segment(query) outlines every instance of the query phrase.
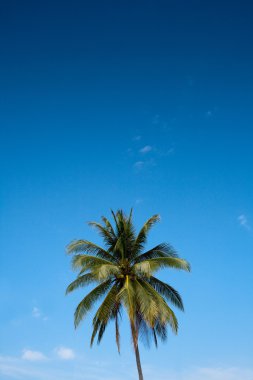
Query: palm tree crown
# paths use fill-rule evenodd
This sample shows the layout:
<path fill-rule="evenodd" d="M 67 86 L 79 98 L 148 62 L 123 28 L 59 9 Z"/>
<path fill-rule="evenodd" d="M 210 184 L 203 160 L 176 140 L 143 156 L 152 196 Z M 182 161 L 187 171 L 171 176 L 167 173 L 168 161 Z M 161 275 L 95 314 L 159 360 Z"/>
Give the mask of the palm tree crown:
<path fill-rule="evenodd" d="M 67 287 L 66 294 L 78 288 L 91 284 L 96 284 L 93 290 L 84 297 L 77 307 L 74 316 L 75 328 L 80 323 L 98 300 L 103 299 L 93 319 L 93 329 L 91 337 L 91 347 L 96 337 L 98 344 L 102 338 L 109 321 L 114 321 L 115 327 L 116 342 L 119 352 L 120 348 L 119 319 L 124 308 L 129 319 L 139 375 L 139 379 L 143 379 L 140 361 L 138 345 L 139 336 L 147 341 L 152 338 L 157 347 L 158 337 L 163 341 L 167 338 L 167 330 L 168 324 L 175 334 L 178 329 L 178 323 L 175 315 L 168 303 L 174 305 L 183 311 L 183 303 L 179 293 L 173 288 L 153 275 L 160 269 L 168 267 L 190 271 L 190 266 L 187 261 L 178 257 L 174 249 L 168 243 L 162 243 L 147 251 L 144 248 L 150 228 L 160 219 L 158 215 L 151 216 L 136 235 L 132 220 L 132 210 L 129 216 L 125 215 L 121 209 L 116 214 L 112 211 L 115 226 L 114 228 L 107 218 L 102 217 L 102 224 L 92 222 L 88 223 L 97 229 L 104 241 L 104 248 L 86 240 L 75 240 L 68 245 L 68 253 L 74 254 L 72 260 L 73 268 L 79 270 L 78 277 Z"/>

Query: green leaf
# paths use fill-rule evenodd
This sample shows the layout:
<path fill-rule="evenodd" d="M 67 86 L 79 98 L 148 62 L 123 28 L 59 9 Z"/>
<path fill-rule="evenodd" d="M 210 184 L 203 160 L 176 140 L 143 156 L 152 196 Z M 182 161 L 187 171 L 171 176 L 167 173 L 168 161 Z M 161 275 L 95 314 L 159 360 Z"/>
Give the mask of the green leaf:
<path fill-rule="evenodd" d="M 105 259 L 111 262 L 116 262 L 116 260 L 110 253 L 99 246 L 98 245 L 86 240 L 74 240 L 68 245 L 67 249 L 67 253 L 72 254 L 72 253 L 76 254 L 81 252 L 95 255 L 95 256 L 100 258 Z"/>
<path fill-rule="evenodd" d="M 115 284 L 110 290 L 96 313 L 94 318 L 93 321 L 93 331 L 91 339 L 91 346 L 93 345 L 94 339 L 98 332 L 98 343 L 101 341 L 103 334 L 108 323 L 117 304 L 118 286 Z"/>
<path fill-rule="evenodd" d="M 113 263 L 109 261 L 101 258 L 87 255 L 83 254 L 85 255 L 79 254 L 81 255 L 75 255 L 72 260 L 72 263 L 73 269 L 77 269 L 79 268 L 87 270 L 88 269 L 93 269 L 99 267 L 103 265 L 109 265 L 117 267 L 117 265 L 111 264 Z"/>
<path fill-rule="evenodd" d="M 93 227 L 97 229 L 99 233 L 102 237 L 106 245 L 109 246 L 113 245 L 115 242 L 115 236 L 110 227 L 109 229 L 104 227 L 100 224 L 96 222 L 89 222 L 88 224 Z"/>
<path fill-rule="evenodd" d="M 134 263 L 138 263 L 143 261 L 155 258 L 164 257 L 178 257 L 177 253 L 176 252 L 172 246 L 166 243 L 161 243 L 163 244 L 160 244 L 148 251 L 134 258 Z"/>
<path fill-rule="evenodd" d="M 151 270 L 152 273 L 160 269 L 165 268 L 172 268 L 184 270 L 189 272 L 190 270 L 190 265 L 186 260 L 178 258 L 168 257 L 158 257 L 160 258 L 150 259 L 146 261 L 149 263 Z M 146 262 L 144 261 L 143 261 L 142 264 Z"/>
<path fill-rule="evenodd" d="M 167 284 L 152 276 L 147 280 L 152 287 L 162 296 L 167 300 L 177 307 L 181 310 L 183 311 L 184 309 L 183 303 L 182 299 L 180 295 L 174 288 Z"/>
<path fill-rule="evenodd" d="M 92 283 L 97 281 L 93 274 L 89 273 L 85 274 L 81 276 L 78 276 L 76 280 L 75 280 L 70 284 L 68 286 L 66 290 L 66 294 L 67 294 L 80 287 L 83 287 L 88 285 Z"/>
<path fill-rule="evenodd" d="M 81 321 L 86 315 L 90 310 L 98 299 L 102 297 L 106 293 L 113 283 L 111 279 L 107 281 L 102 283 L 95 288 L 87 295 L 86 295 L 83 299 L 79 304 L 76 309 L 74 316 L 75 327 L 77 327 Z"/>
<path fill-rule="evenodd" d="M 159 321 L 159 323 L 164 324 L 169 323 L 174 333 L 177 333 L 178 327 L 178 323 L 175 314 L 167 304 L 162 296 L 149 284 L 145 281 L 141 280 L 137 281 L 140 283 L 142 287 L 146 290 L 150 297 L 155 303 L 157 308 L 153 307 L 154 312 L 149 312 L 148 318 L 147 321 L 150 326 L 150 327 L 154 327 L 157 321 Z M 158 308 L 158 314 L 155 309 Z"/>
<path fill-rule="evenodd" d="M 137 256 L 142 250 L 147 239 L 147 236 L 150 230 L 153 226 L 156 223 L 160 220 L 160 216 L 159 215 L 155 215 L 148 219 L 141 229 L 135 241 L 134 246 L 134 256 Z"/>

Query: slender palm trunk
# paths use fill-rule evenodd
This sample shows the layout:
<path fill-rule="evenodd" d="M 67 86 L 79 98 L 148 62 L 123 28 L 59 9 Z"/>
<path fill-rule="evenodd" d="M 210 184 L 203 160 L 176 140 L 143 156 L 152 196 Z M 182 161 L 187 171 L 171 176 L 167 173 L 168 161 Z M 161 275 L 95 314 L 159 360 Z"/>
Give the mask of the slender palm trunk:
<path fill-rule="evenodd" d="M 138 335 L 135 327 L 134 322 L 131 322 L 131 328 L 132 336 L 134 347 L 135 354 L 137 367 L 138 370 L 139 380 L 144 380 L 142 371 L 140 357 L 138 345 Z"/>
<path fill-rule="evenodd" d="M 141 366 L 140 357 L 138 346 L 138 344 L 135 348 L 136 362 L 139 376 L 139 380 L 144 380 Z"/>

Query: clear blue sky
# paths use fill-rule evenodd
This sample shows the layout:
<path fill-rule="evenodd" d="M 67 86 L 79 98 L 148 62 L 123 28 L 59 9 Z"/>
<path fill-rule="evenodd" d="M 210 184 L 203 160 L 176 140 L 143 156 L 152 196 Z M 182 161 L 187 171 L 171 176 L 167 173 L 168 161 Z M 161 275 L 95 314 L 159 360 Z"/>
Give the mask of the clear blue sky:
<path fill-rule="evenodd" d="M 65 287 L 75 277 L 64 249 L 73 238 L 85 238 L 100 242 L 94 231 L 89 229 L 86 222 L 109 214 L 110 209 L 122 208 L 128 212 L 133 205 L 135 221 L 138 228 L 152 214 L 159 213 L 163 219 L 151 234 L 148 246 L 164 241 L 170 242 L 192 265 L 192 274 L 165 271 L 160 276 L 177 288 L 183 296 L 186 313 L 177 313 L 180 325 L 179 335 L 175 337 L 171 334 L 166 345 L 148 350 L 140 348 L 146 380 L 253 380 L 252 354 L 253 206 L 253 117 L 252 110 L 253 88 L 253 30 L 252 21 L 253 5 L 248 1 L 125 1 L 0 1 L 0 33 L 1 55 L 0 65 L 1 183 L 1 239 L 0 243 L 1 261 L 0 292 L 1 305 L 0 328 L 0 380 L 43 380 L 127 380 L 137 378 L 127 322 L 122 323 L 122 355 L 118 356 L 111 329 L 99 347 L 89 350 L 90 318 L 75 332 L 73 326 L 73 311 L 83 292 L 64 297 Z"/>

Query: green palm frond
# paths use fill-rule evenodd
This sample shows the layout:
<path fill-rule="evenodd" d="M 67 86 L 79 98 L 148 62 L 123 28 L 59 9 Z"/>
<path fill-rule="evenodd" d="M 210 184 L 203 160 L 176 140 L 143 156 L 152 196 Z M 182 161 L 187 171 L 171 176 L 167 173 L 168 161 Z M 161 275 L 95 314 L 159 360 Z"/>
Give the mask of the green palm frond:
<path fill-rule="evenodd" d="M 140 265 L 140 264 L 144 265 L 145 263 L 149 263 L 151 272 L 153 273 L 158 270 L 160 269 L 167 268 L 173 268 L 183 270 L 190 272 L 190 265 L 186 260 L 178 258 L 168 257 L 159 257 L 154 259 L 150 259 L 134 265 L 134 267 Z"/>
<path fill-rule="evenodd" d="M 164 299 L 150 284 L 143 280 L 139 280 L 140 285 L 145 289 L 148 295 L 149 293 L 150 303 L 152 299 L 156 306 L 153 305 L 154 312 L 153 317 L 151 313 L 148 314 L 148 320 L 147 322 L 149 323 L 150 327 L 154 327 L 156 322 L 156 321 L 160 321 L 160 323 L 164 324 L 169 323 L 174 333 L 177 333 L 178 327 L 178 323 L 175 314 L 165 301 Z M 156 309 L 158 309 L 158 313 L 156 313 Z M 145 318 L 146 320 L 146 315 Z"/>
<path fill-rule="evenodd" d="M 95 288 L 87 295 L 83 299 L 79 304 L 76 309 L 74 316 L 74 319 L 75 327 L 77 327 L 81 321 L 91 309 L 94 306 L 95 302 L 105 294 L 111 286 L 113 282 L 112 280 L 108 280 L 108 281 L 102 283 Z"/>
<path fill-rule="evenodd" d="M 149 348 L 151 343 L 151 340 L 153 340 L 153 329 L 149 327 L 142 317 L 141 314 L 137 314 L 136 321 L 136 328 L 138 332 L 138 336 L 139 338 L 146 347 Z"/>
<path fill-rule="evenodd" d="M 116 235 L 113 227 L 110 222 L 106 217 L 102 216 L 101 218 L 105 225 L 105 227 L 110 233 L 112 237 L 116 238 Z"/>
<path fill-rule="evenodd" d="M 125 255 L 125 243 L 124 236 L 119 236 L 116 242 L 116 243 L 113 248 L 113 254 L 114 256 L 117 260 L 118 262 L 120 259 L 124 259 Z"/>
<path fill-rule="evenodd" d="M 154 328 L 154 330 L 155 336 L 160 338 L 162 342 L 165 342 L 167 339 L 167 328 L 165 324 L 161 324 L 158 320 Z M 157 344 L 156 345 L 157 347 Z"/>
<path fill-rule="evenodd" d="M 160 216 L 159 215 L 155 215 L 153 216 L 147 220 L 141 229 L 135 241 L 133 251 L 133 256 L 137 256 L 143 249 L 147 239 L 147 236 L 150 230 L 153 226 L 156 223 L 160 220 Z"/>
<path fill-rule="evenodd" d="M 72 266 L 74 270 L 77 269 L 87 270 L 91 269 L 92 270 L 101 266 L 106 265 L 110 265 L 115 267 L 116 269 L 117 267 L 117 265 L 112 263 L 112 262 L 101 258 L 87 255 L 79 254 L 80 255 L 75 255 L 72 259 Z"/>
<path fill-rule="evenodd" d="M 106 327 L 112 315 L 113 311 L 115 308 L 115 304 L 117 303 L 118 287 L 115 283 L 112 287 L 105 298 L 103 302 L 96 313 L 94 318 L 93 321 L 93 331 L 91 339 L 91 346 L 92 346 L 95 338 L 98 333 L 98 343 L 100 342 L 104 333 Z"/>
<path fill-rule="evenodd" d="M 170 302 L 181 310 L 183 311 L 184 309 L 183 303 L 182 299 L 180 295 L 174 288 L 167 284 L 152 276 L 147 280 L 152 287 L 162 296 L 169 302 Z"/>
<path fill-rule="evenodd" d="M 107 246 L 111 246 L 111 245 L 115 244 L 115 236 L 110 229 L 103 227 L 100 223 L 94 222 L 89 222 L 88 225 L 91 225 L 89 226 L 93 227 L 98 230 L 99 233 L 102 237 L 104 241 Z"/>
<path fill-rule="evenodd" d="M 97 278 L 91 273 L 87 273 L 81 276 L 78 276 L 76 280 L 75 280 L 70 284 L 68 286 L 66 290 L 66 294 L 67 294 L 80 287 L 83 287 L 88 285 L 92 283 L 97 281 Z"/>
<path fill-rule="evenodd" d="M 98 245 L 86 240 L 74 240 L 68 245 L 67 249 L 67 253 L 72 254 L 76 254 L 81 252 L 95 255 L 95 256 L 112 262 L 116 262 L 116 259 L 107 251 Z"/>
<path fill-rule="evenodd" d="M 115 224 L 116 229 L 115 233 L 117 237 L 118 236 L 120 235 L 120 230 L 118 218 L 118 213 L 119 211 L 115 214 L 113 210 L 111 210 L 111 213 L 113 217 Z"/>
<path fill-rule="evenodd" d="M 160 312 L 159 308 L 161 307 L 161 299 L 158 299 L 159 295 L 157 294 L 156 296 L 154 289 L 151 292 L 150 289 L 145 286 L 144 281 L 143 281 L 139 279 L 135 281 L 136 285 L 135 287 L 136 297 L 136 302 L 138 311 L 141 315 L 146 324 L 150 327 L 153 327 L 155 321 L 158 317 Z"/>
<path fill-rule="evenodd" d="M 149 278 L 150 277 L 152 273 L 150 264 L 148 260 L 141 262 L 133 265 L 133 270 L 135 274 L 139 277 L 145 277 Z"/>
<path fill-rule="evenodd" d="M 99 280 L 105 280 L 113 276 L 117 277 L 121 273 L 120 270 L 119 266 L 114 265 L 110 264 L 105 264 L 97 267 L 92 270 L 93 275 Z"/>
<path fill-rule="evenodd" d="M 128 274 L 125 279 L 124 283 L 121 289 L 118 294 L 118 298 L 119 300 L 124 306 L 127 311 L 128 315 L 130 319 L 134 319 L 135 318 L 136 306 L 136 301 L 134 285 L 134 281 L 130 280 Z"/>
<path fill-rule="evenodd" d="M 161 243 L 163 244 L 160 244 L 148 251 L 134 258 L 134 263 L 138 263 L 147 260 L 160 257 L 172 257 L 177 258 L 178 256 L 176 252 L 172 246 L 166 243 Z"/>

